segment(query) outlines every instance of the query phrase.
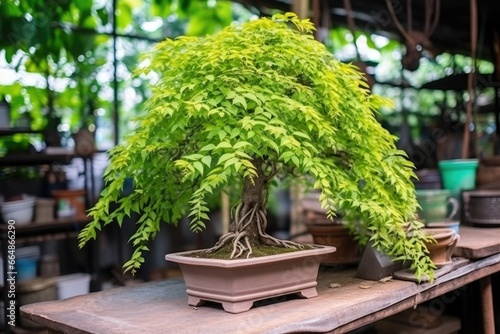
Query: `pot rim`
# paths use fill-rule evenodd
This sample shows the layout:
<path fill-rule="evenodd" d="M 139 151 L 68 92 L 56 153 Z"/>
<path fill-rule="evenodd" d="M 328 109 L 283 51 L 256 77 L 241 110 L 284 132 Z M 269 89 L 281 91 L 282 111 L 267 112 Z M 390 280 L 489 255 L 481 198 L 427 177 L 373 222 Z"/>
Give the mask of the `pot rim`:
<path fill-rule="evenodd" d="M 467 191 L 467 195 L 471 197 L 500 197 L 500 190 L 496 190 L 482 189 L 484 190 L 479 190 Z"/>
<path fill-rule="evenodd" d="M 182 264 L 206 266 L 210 267 L 231 268 L 244 267 L 249 265 L 270 263 L 281 260 L 302 258 L 312 256 L 319 256 L 335 252 L 337 247 L 314 244 L 307 244 L 307 245 L 316 247 L 312 249 L 299 250 L 292 252 L 245 259 L 235 259 L 231 260 L 217 259 L 199 258 L 187 256 L 185 255 L 206 250 L 207 249 L 201 249 L 181 252 L 166 254 L 165 256 L 165 260 Z"/>
<path fill-rule="evenodd" d="M 457 234 L 455 230 L 451 228 L 443 227 L 431 228 L 433 227 L 427 227 L 422 229 L 426 235 L 427 235 L 433 238 L 437 241 L 438 239 L 442 239 L 450 237 L 455 234 Z"/>
<path fill-rule="evenodd" d="M 460 221 L 459 220 L 443 221 L 430 222 L 426 223 L 426 227 L 435 229 L 438 228 L 448 228 L 455 227 L 460 225 Z"/>
<path fill-rule="evenodd" d="M 442 160 L 438 161 L 438 165 L 439 169 L 447 169 L 451 168 L 454 169 L 454 167 L 471 167 L 476 168 L 479 162 L 479 160 L 474 158 L 475 159 L 454 159 Z"/>
<path fill-rule="evenodd" d="M 445 196 L 449 197 L 451 193 L 451 191 L 447 189 L 416 189 L 416 193 L 417 197 L 430 197 Z"/>

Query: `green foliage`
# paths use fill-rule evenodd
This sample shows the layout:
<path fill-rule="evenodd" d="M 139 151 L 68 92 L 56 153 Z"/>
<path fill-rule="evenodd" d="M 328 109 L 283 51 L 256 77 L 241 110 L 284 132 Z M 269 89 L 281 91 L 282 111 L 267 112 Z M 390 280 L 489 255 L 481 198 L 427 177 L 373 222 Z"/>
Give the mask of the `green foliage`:
<path fill-rule="evenodd" d="M 140 266 L 147 241 L 157 234 L 161 221 L 174 224 L 184 215 L 191 217 L 190 228 L 195 232 L 203 229 L 208 218 L 208 200 L 228 186 L 241 185 L 245 178 L 255 178 L 256 172 L 253 162 L 258 157 L 290 177 L 311 175 L 315 178 L 314 188 L 321 190 L 320 200 L 332 218 L 338 206 L 353 223 L 359 220 L 366 224 L 363 230 L 377 248 L 398 260 L 410 260 L 418 277 L 432 273 L 433 266 L 427 254 L 420 223 L 414 220 L 417 203 L 412 181 L 413 166 L 395 146 L 396 138 L 383 129 L 374 117 L 374 112 L 391 102 L 369 93 L 362 74 L 354 66 L 337 61 L 327 49 L 312 37 L 313 24 L 290 13 L 227 27 L 216 35 L 200 38 L 182 37 L 160 43 L 145 57 L 149 65 L 139 70 L 138 74 L 158 73 L 160 78 L 153 87 L 153 93 L 147 104 L 147 112 L 138 118 L 136 130 L 129 135 L 126 141 L 112 150 L 110 164 L 105 174 L 107 185 L 95 207 L 89 211 L 94 220 L 79 234 L 80 246 L 94 238 L 102 226 L 114 222 L 120 223 L 133 212 L 140 214 L 136 231 L 130 239 L 136 250 L 124 269 L 132 271 Z M 127 178 L 133 178 L 135 190 L 128 196 L 122 196 L 121 191 Z"/>
<path fill-rule="evenodd" d="M 33 129 L 56 128 L 59 122 L 72 131 L 83 126 L 102 125 L 101 130 L 107 127 L 103 122 L 111 122 L 112 102 L 113 96 L 110 90 L 112 40 L 111 36 L 112 18 L 111 1 L 85 0 L 0 0 L 0 33 L 4 38 L 0 39 L 0 65 L 16 71 L 16 81 L 0 86 L 0 97 L 5 95 L 11 104 L 14 120 L 20 113 L 29 112 L 34 122 Z M 177 36 L 184 33 L 197 34 L 212 33 L 230 24 L 233 19 L 245 16 L 232 11 L 239 7 L 227 1 L 171 0 L 119 0 L 117 4 L 117 32 L 161 40 L 165 36 Z M 119 104 L 119 125 L 126 133 L 131 117 L 136 115 L 148 91 L 146 78 L 137 78 L 131 83 L 131 67 L 136 68 L 138 54 L 150 47 L 150 42 L 117 37 L 119 71 L 117 77 L 120 90 L 129 97 Z M 96 122 L 93 112 L 99 109 L 100 121 Z M 19 93 L 18 82 L 22 82 L 23 91 Z M 41 83 L 37 75 L 43 76 L 45 82 Z M 136 96 L 130 96 L 129 91 L 135 92 Z M 37 78 L 38 83 L 33 83 L 33 78 Z M 111 136 L 111 125 L 107 133 Z"/>
<path fill-rule="evenodd" d="M 97 14 L 103 12 L 105 4 L 95 4 L 91 1 L 64 1 L 61 5 L 58 1 L 27 0 L 22 2 L 6 1 L 0 3 L 0 17 L 2 33 L 7 37 L 0 42 L 4 51 L 5 61 L 0 62 L 19 73 L 17 77 L 22 84 L 15 82 L 0 89 L 0 94 L 9 96 L 13 113 L 15 119 L 19 113 L 28 112 L 33 119 L 32 128 L 39 129 L 51 127 L 53 131 L 61 119 L 73 127 L 79 127 L 92 122 L 89 105 L 104 107 L 107 102 L 100 98 L 101 85 L 96 78 L 107 62 L 107 45 L 111 39 L 106 35 L 88 34 L 83 38 L 70 27 L 94 29 L 102 25 L 102 17 Z M 44 84 L 23 78 L 36 78 L 38 73 L 45 79 Z"/>

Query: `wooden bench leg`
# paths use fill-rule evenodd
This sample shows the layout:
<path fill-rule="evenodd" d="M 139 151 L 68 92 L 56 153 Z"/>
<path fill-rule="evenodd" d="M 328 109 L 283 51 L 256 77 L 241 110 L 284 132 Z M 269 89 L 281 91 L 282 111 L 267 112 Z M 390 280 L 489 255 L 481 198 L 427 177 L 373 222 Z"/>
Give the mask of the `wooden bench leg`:
<path fill-rule="evenodd" d="M 487 276 L 479 280 L 480 281 L 481 303 L 482 307 L 483 321 L 484 334 L 495 334 L 494 310 L 493 306 L 492 291 L 491 276 Z"/>

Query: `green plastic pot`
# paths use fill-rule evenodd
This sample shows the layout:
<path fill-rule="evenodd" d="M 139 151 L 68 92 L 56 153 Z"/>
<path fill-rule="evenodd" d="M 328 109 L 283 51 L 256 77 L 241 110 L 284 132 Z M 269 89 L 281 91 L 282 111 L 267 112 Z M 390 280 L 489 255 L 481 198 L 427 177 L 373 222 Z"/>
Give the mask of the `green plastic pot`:
<path fill-rule="evenodd" d="M 478 159 L 455 159 L 453 160 L 443 160 L 438 162 L 438 166 L 441 173 L 443 187 L 451 191 L 451 196 L 458 198 L 462 190 L 467 190 L 474 189 L 476 185 L 476 171 L 478 167 Z"/>

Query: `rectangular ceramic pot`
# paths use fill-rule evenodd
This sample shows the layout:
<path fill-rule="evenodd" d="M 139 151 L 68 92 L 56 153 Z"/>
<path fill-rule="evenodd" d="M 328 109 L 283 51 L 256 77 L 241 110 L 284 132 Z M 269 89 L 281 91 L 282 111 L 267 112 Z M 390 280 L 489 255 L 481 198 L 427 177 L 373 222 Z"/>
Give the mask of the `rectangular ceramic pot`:
<path fill-rule="evenodd" d="M 310 249 L 282 254 L 246 259 L 225 260 L 200 258 L 185 256 L 193 251 L 169 254 L 165 256 L 166 260 L 178 263 L 183 274 L 187 289 L 188 299 L 188 304 L 192 306 L 198 306 L 207 301 L 211 301 L 221 303 L 225 311 L 231 313 L 237 313 L 248 311 L 255 301 L 288 294 L 297 294 L 305 299 L 317 296 L 316 281 L 319 267 L 322 257 L 327 254 L 334 252 L 337 248 L 329 246 L 314 245 L 315 249 Z"/>

